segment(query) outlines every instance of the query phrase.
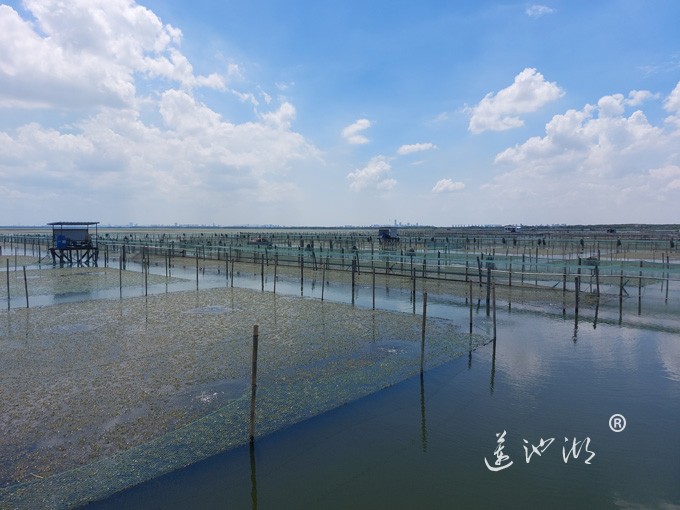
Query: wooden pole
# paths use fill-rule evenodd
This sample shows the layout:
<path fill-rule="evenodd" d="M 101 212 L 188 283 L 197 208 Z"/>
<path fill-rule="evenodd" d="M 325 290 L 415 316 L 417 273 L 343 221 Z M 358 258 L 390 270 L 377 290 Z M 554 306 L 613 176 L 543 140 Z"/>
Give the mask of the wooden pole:
<path fill-rule="evenodd" d="M 412 268 L 412 299 L 415 307 L 416 287 L 416 272 L 415 268 Z"/>
<path fill-rule="evenodd" d="M 576 324 L 578 322 L 579 306 L 580 280 L 579 276 L 575 277 L 575 320 Z"/>
<path fill-rule="evenodd" d="M 665 299 L 665 303 L 668 303 L 669 282 L 670 274 L 670 259 L 669 254 L 666 254 L 667 269 L 666 276 L 666 284 Z"/>
<path fill-rule="evenodd" d="M 29 308 L 29 299 L 28 292 L 27 283 L 26 266 L 23 266 L 23 272 L 24 282 L 26 301 L 26 308 Z"/>
<path fill-rule="evenodd" d="M 301 283 L 301 296 L 303 295 L 304 275 L 304 254 L 301 254 L 300 257 Z"/>
<path fill-rule="evenodd" d="M 638 314 L 642 313 L 641 312 L 641 299 L 642 279 L 642 272 L 643 262 L 641 259 L 640 264 L 640 268 L 638 282 Z"/>
<path fill-rule="evenodd" d="M 477 257 L 478 272 L 479 282 L 479 286 L 482 287 L 482 267 L 480 257 Z"/>
<path fill-rule="evenodd" d="M 259 334 L 258 325 L 253 325 L 253 339 L 252 360 L 251 383 L 251 395 L 250 418 L 250 429 L 249 438 L 251 444 L 254 440 L 255 418 L 256 390 L 257 388 L 257 364 L 258 346 Z"/>
<path fill-rule="evenodd" d="M 375 300 L 376 280 L 376 275 L 375 268 L 373 265 L 372 270 L 372 309 L 375 310 Z"/>
<path fill-rule="evenodd" d="M 488 264 L 487 266 L 486 287 L 486 312 L 487 318 L 490 314 L 490 305 L 491 283 L 491 268 Z"/>
<path fill-rule="evenodd" d="M 423 291 L 423 308 L 422 317 L 421 340 L 421 352 L 420 373 L 422 376 L 424 369 L 424 361 L 425 345 L 426 325 L 427 303 L 427 291 Z"/>
<path fill-rule="evenodd" d="M 6 274 L 7 296 L 7 306 L 8 312 L 10 309 L 10 276 L 9 278 L 10 270 L 10 264 L 9 259 L 10 258 L 6 259 Z"/>
<path fill-rule="evenodd" d="M 497 332 L 496 309 L 496 289 L 495 282 L 491 284 L 492 294 L 493 321 L 493 339 L 495 343 L 497 336 Z"/>
<path fill-rule="evenodd" d="M 262 256 L 261 259 L 261 290 L 263 293 L 264 289 L 264 256 Z"/>
<path fill-rule="evenodd" d="M 144 270 L 144 278 L 145 292 L 145 296 L 149 295 L 148 294 L 148 273 L 149 269 L 148 252 L 148 247 L 143 247 L 142 249 L 143 255 L 142 262 Z"/>
<path fill-rule="evenodd" d="M 199 255 L 198 248 L 196 248 L 196 290 L 199 290 Z"/>
<path fill-rule="evenodd" d="M 119 290 L 120 296 L 122 299 L 122 274 L 123 262 L 124 244 L 121 250 L 121 254 L 119 258 Z"/>
<path fill-rule="evenodd" d="M 473 300 L 472 295 L 473 285 L 472 281 L 469 281 L 469 292 L 470 296 L 469 305 L 469 333 L 472 334 L 473 328 Z"/>
<path fill-rule="evenodd" d="M 355 303 L 355 260 L 353 257 L 352 262 L 352 264 L 351 269 L 352 267 L 351 282 L 351 294 L 352 292 L 351 301 L 353 306 Z"/>
<path fill-rule="evenodd" d="M 278 257 L 278 253 L 276 253 L 274 259 L 274 280 L 273 287 L 274 295 L 276 292 L 277 275 Z"/>
<path fill-rule="evenodd" d="M 624 285 L 623 276 L 623 270 L 621 270 L 620 275 L 620 279 L 619 300 L 619 305 L 620 313 L 621 315 L 623 296 Z"/>
<path fill-rule="evenodd" d="M 321 301 L 325 300 L 324 299 L 324 291 L 326 282 L 325 277 L 326 264 L 322 264 L 322 282 L 321 297 Z"/>

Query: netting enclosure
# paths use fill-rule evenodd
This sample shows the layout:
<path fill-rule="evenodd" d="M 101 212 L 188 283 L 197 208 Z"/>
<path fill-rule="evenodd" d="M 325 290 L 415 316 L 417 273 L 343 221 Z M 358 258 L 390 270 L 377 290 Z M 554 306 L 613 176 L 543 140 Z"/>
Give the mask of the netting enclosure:
<path fill-rule="evenodd" d="M 16 309 L 1 316 L 0 328 L 6 338 L 0 346 L 0 396 L 3 462 L 0 471 L 0 507 L 67 508 L 102 497 L 247 441 L 252 324 L 259 323 L 260 333 L 256 435 L 261 435 L 333 408 L 417 374 L 420 361 L 421 316 L 408 313 L 378 312 L 347 305 L 234 288 L 188 291 L 119 300 L 96 300 L 35 309 Z M 429 368 L 458 356 L 489 340 L 487 336 L 465 334 L 450 321 L 434 318 L 428 320 L 425 364 Z"/>

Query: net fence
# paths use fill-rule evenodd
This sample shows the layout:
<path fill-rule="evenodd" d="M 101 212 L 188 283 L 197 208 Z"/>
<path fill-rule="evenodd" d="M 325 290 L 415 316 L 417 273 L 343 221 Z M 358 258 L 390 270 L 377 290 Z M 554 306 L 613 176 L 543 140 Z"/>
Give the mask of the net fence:
<path fill-rule="evenodd" d="M 0 469 L 0 508 L 72 508 L 247 442 L 249 387 L 252 325 L 258 323 L 260 332 L 256 437 L 289 425 L 398 382 L 419 372 L 422 317 L 408 313 L 379 311 L 310 299 L 302 299 L 236 288 L 221 288 L 190 292 L 178 292 L 117 300 L 93 300 L 3 313 L 0 322 L 3 340 L 0 344 L 0 449 L 3 453 Z M 488 335 L 465 333 L 450 321 L 431 317 L 427 322 L 425 367 L 432 367 L 455 358 L 488 341 Z"/>

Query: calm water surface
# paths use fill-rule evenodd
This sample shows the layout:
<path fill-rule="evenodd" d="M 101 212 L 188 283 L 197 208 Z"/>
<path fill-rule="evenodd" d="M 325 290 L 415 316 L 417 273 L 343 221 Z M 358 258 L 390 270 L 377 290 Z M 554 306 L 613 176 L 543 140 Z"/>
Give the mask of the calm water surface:
<path fill-rule="evenodd" d="M 668 318 L 671 325 L 659 330 L 617 322 L 603 311 L 595 328 L 591 311 L 583 314 L 576 329 L 573 318 L 503 309 L 499 314 L 499 340 L 460 359 L 318 417 L 256 440 L 253 450 L 244 446 L 118 494 L 90 507 L 100 509 L 123 508 L 258 508 L 262 509 L 343 508 L 680 508 L 680 324 L 675 316 Z M 500 464 L 512 466 L 492 472 L 484 462 L 495 468 L 498 449 L 497 434 L 505 433 Z M 608 420 L 616 413 L 625 416 L 626 428 L 620 432 L 611 431 Z M 533 444 L 539 450 L 527 460 L 524 446 L 531 452 Z"/>

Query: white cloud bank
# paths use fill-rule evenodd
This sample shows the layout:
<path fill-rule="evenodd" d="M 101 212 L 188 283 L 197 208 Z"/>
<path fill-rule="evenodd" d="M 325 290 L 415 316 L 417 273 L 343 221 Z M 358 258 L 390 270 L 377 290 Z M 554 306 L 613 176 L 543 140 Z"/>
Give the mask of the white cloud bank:
<path fill-rule="evenodd" d="M 53 221 L 54 203 L 69 203 L 77 215 L 79 206 L 89 211 L 94 203 L 112 221 L 172 222 L 177 220 L 189 222 L 208 217 L 225 224 L 235 219 L 229 213 L 253 202 L 270 203 L 294 196 L 298 187 L 286 178 L 292 161 L 301 166 L 319 164 L 319 151 L 291 127 L 297 113 L 293 104 L 283 100 L 278 105 L 258 86 L 251 92 L 238 93 L 227 89 L 227 78 L 242 74 L 236 65 L 229 65 L 226 78 L 218 74 L 196 75 L 188 59 L 180 52 L 181 31 L 161 22 L 155 14 L 129 0 L 28 0 L 23 3 L 31 17 L 25 19 L 8 5 L 0 5 L 0 115 L 7 119 L 17 112 L 30 112 L 40 108 L 40 121 L 17 125 L 0 132 L 0 179 L 4 199 L 0 205 L 0 216 L 23 223 Z M 252 120 L 238 124 L 229 121 L 217 110 L 193 97 L 196 87 L 208 87 L 221 92 L 226 102 L 235 95 L 253 104 Z M 21 213 L 28 206 L 28 196 L 32 204 L 40 204 L 36 220 Z M 259 111 L 256 97 L 263 97 L 267 111 Z"/>
<path fill-rule="evenodd" d="M 487 94 L 478 104 L 469 110 L 471 114 L 468 129 L 473 133 L 477 134 L 487 131 L 501 131 L 523 126 L 524 122 L 518 115 L 535 112 L 547 104 L 558 99 L 564 95 L 564 91 L 554 82 L 547 82 L 541 73 L 532 68 L 526 68 L 515 77 L 513 84 L 503 89 L 496 94 L 492 93 Z"/>
<path fill-rule="evenodd" d="M 135 74 L 150 78 L 160 78 L 180 84 L 183 88 L 208 87 L 222 90 L 226 85 L 221 75 L 196 76 L 190 63 L 179 50 L 182 34 L 178 29 L 161 22 L 155 14 L 145 8 L 127 0 L 73 0 L 65 3 L 55 0 L 25 0 L 24 5 L 36 20 L 23 19 L 11 6 L 0 5 L 0 46 L 3 56 L 0 62 L 0 105 L 29 108 L 80 108 L 94 106 L 132 106 L 136 95 Z"/>
<path fill-rule="evenodd" d="M 627 97 L 622 94 L 604 96 L 594 105 L 588 104 L 579 110 L 573 109 L 554 117 L 547 123 L 544 136 L 535 136 L 496 155 L 496 166 L 506 171 L 481 188 L 487 196 L 487 202 L 506 212 L 512 221 L 522 221 L 526 217 L 543 218 L 545 222 L 563 223 L 567 217 L 570 222 L 592 223 L 594 219 L 601 222 L 664 222 L 677 222 L 677 208 L 675 196 L 680 188 L 680 154 L 677 149 L 680 143 L 680 83 L 662 103 L 668 115 L 661 126 L 651 124 L 642 110 L 627 111 L 642 99 L 648 100 L 659 96 L 645 91 L 633 91 Z"/>
<path fill-rule="evenodd" d="M 368 119 L 362 118 L 342 130 L 342 135 L 349 144 L 356 145 L 366 144 L 370 140 L 361 133 L 370 127 L 371 123 Z"/>

